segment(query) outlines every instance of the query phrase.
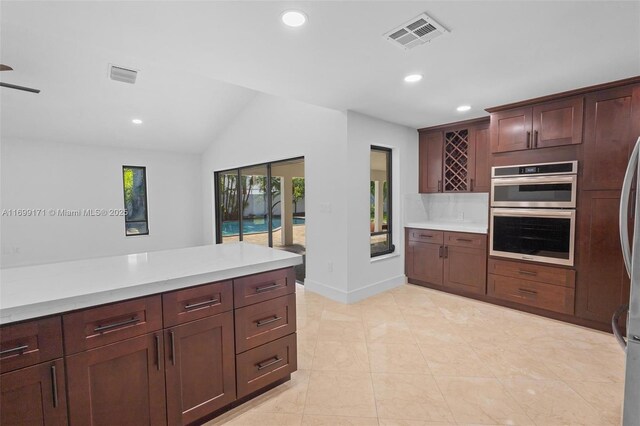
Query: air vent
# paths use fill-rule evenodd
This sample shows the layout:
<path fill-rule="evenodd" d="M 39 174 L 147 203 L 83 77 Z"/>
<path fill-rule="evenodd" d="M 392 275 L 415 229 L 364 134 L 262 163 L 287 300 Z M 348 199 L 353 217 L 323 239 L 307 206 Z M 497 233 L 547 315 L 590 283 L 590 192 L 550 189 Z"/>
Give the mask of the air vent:
<path fill-rule="evenodd" d="M 110 78 L 113 80 L 133 84 L 136 82 L 137 74 L 138 72 L 135 70 L 125 68 L 113 65 L 110 65 Z"/>
<path fill-rule="evenodd" d="M 449 31 L 425 13 L 384 34 L 384 37 L 395 45 L 404 49 L 410 49 L 428 42 L 441 35 Z"/>

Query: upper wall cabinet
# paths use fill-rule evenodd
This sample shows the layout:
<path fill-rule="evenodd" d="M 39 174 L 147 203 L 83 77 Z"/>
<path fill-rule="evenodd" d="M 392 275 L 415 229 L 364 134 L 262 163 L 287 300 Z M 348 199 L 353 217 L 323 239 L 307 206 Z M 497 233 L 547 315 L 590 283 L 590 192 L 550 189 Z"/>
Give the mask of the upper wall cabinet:
<path fill-rule="evenodd" d="M 582 142 L 583 109 L 584 97 L 580 96 L 551 102 L 547 102 L 531 106 L 492 112 L 490 132 L 491 144 L 491 152 L 495 153 L 552 147 L 556 146 L 578 144 Z"/>
<path fill-rule="evenodd" d="M 419 162 L 419 189 L 421 193 L 456 192 L 489 192 L 489 176 L 488 123 L 485 119 L 423 129 L 420 130 Z"/>
<path fill-rule="evenodd" d="M 585 129 L 583 190 L 621 190 L 627 163 L 636 140 L 640 135 L 640 83 L 592 93 L 586 96 L 586 122 Z"/>

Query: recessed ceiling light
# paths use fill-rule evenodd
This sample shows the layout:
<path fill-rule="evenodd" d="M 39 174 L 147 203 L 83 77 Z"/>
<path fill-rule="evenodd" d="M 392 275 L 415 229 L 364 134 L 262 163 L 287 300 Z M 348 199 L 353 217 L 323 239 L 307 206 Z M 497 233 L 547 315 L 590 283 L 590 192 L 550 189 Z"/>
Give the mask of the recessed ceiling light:
<path fill-rule="evenodd" d="M 132 123 L 135 124 L 141 124 L 144 122 L 140 119 L 132 119 Z"/>
<path fill-rule="evenodd" d="M 467 105 L 462 105 L 456 108 L 458 112 L 465 112 L 470 110 L 471 108 L 471 106 Z"/>
<path fill-rule="evenodd" d="M 297 27 L 301 26 L 305 24 L 307 20 L 307 16 L 303 12 L 295 10 L 288 10 L 282 14 L 281 18 L 284 24 L 291 27 Z"/>
<path fill-rule="evenodd" d="M 405 82 L 409 82 L 409 83 L 421 81 L 420 80 L 424 77 L 420 74 L 410 74 L 412 75 L 407 75 L 404 79 Z"/>

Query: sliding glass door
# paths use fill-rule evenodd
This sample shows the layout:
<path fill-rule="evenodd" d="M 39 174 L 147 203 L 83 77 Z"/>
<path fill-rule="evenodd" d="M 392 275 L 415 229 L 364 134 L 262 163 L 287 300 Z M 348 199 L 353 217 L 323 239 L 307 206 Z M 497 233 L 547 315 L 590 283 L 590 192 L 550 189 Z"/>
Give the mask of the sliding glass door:
<path fill-rule="evenodd" d="M 216 210 L 216 243 L 225 243 L 242 241 L 272 247 L 305 255 L 305 201 L 304 158 L 293 159 L 243 167 L 230 170 L 215 172 L 216 190 L 215 196 Z M 304 277 L 304 264 L 297 269 L 297 279 L 302 281 Z"/>

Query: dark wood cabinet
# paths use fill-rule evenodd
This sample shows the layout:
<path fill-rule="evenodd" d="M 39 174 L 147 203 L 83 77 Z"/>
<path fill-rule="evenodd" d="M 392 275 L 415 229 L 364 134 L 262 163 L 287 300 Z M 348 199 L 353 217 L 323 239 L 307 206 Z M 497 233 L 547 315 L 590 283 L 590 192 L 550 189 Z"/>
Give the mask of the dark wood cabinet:
<path fill-rule="evenodd" d="M 46 362 L 0 375 L 0 423 L 4 426 L 16 426 L 41 425 L 48 426 L 67 425 L 67 408 L 64 363 L 61 358 L 50 362 Z"/>
<path fill-rule="evenodd" d="M 434 286 L 439 286 L 465 292 L 485 294 L 486 288 L 486 263 L 487 259 L 486 242 L 486 235 L 464 233 L 414 229 L 408 228 L 405 260 L 405 272 L 410 281 L 420 284 L 424 283 Z"/>
<path fill-rule="evenodd" d="M 436 193 L 442 191 L 443 143 L 442 132 L 432 132 L 430 133 L 421 133 L 419 143 L 419 192 L 424 193 Z"/>
<path fill-rule="evenodd" d="M 577 240 L 578 246 L 578 283 L 576 287 L 576 315 L 581 318 L 605 323 L 609 323 L 614 312 L 621 304 L 628 303 L 630 290 L 628 277 L 623 260 L 618 229 L 619 217 L 620 193 L 619 191 L 582 191 L 579 199 Z"/>
<path fill-rule="evenodd" d="M 578 97 L 543 103 L 532 107 L 532 147 L 535 149 L 565 145 L 580 144 L 582 140 L 583 116 L 583 110 L 584 98 L 581 96 Z"/>
<path fill-rule="evenodd" d="M 524 262 L 489 259 L 488 264 L 487 293 L 490 297 L 563 314 L 574 315 L 575 288 L 575 271 L 571 269 L 533 264 Z"/>
<path fill-rule="evenodd" d="M 60 315 L 21 323 L 4 326 L 0 329 L 0 372 L 3 373 L 58 358 L 63 356 L 63 342 Z"/>
<path fill-rule="evenodd" d="M 451 246 L 445 246 L 444 271 L 444 286 L 467 292 L 482 294 L 486 294 L 486 271 L 487 253 L 485 249 Z"/>
<path fill-rule="evenodd" d="M 427 282 L 436 285 L 443 285 L 443 249 L 441 244 L 436 244 L 413 241 L 408 241 L 406 264 L 406 272 L 408 277 L 421 281 Z"/>
<path fill-rule="evenodd" d="M 472 151 L 473 167 L 471 175 L 470 188 L 470 192 L 489 192 L 491 184 L 490 175 L 490 140 L 489 123 L 477 126 L 475 134 L 475 142 L 472 146 Z"/>
<path fill-rule="evenodd" d="M 224 313 L 197 320 L 165 330 L 165 355 L 167 398 L 167 415 L 169 424 L 189 424 L 227 405 L 236 399 L 234 333 L 233 311 Z M 231 286 L 227 283 L 230 291 Z"/>
<path fill-rule="evenodd" d="M 492 153 L 515 151 L 529 149 L 530 147 L 532 112 L 531 108 L 519 108 L 517 109 L 497 112 L 491 114 L 490 135 Z"/>
<path fill-rule="evenodd" d="M 290 267 L 212 283 L 208 283 L 164 293 L 69 312 L 0 327 L 0 425 L 173 425 L 194 424 L 239 402 L 238 398 L 253 396 L 289 379 L 297 367 L 295 271 Z"/>
<path fill-rule="evenodd" d="M 488 119 L 475 120 L 430 128 L 420 129 L 419 162 L 419 192 L 424 193 L 453 192 L 487 192 L 489 188 L 489 162 Z"/>
<path fill-rule="evenodd" d="M 581 190 L 620 190 L 631 151 L 640 133 L 640 85 L 636 84 L 588 94 L 586 98 L 583 175 L 581 186 Z"/>
<path fill-rule="evenodd" d="M 490 136 L 491 140 L 491 153 L 497 153 L 578 144 L 582 142 L 583 111 L 584 98 L 581 96 L 571 98 L 541 103 L 536 105 L 498 111 L 491 114 Z"/>
<path fill-rule="evenodd" d="M 70 423 L 82 425 L 166 425 L 164 361 L 162 354 L 163 339 L 161 331 L 132 338 L 72 355 L 67 357 L 69 409 Z"/>

